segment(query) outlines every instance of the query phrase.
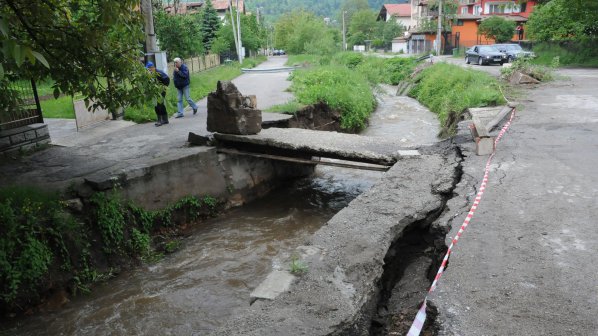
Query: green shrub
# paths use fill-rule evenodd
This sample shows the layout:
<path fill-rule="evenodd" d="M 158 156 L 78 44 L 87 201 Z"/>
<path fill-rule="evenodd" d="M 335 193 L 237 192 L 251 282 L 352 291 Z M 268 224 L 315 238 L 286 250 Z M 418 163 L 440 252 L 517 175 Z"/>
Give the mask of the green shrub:
<path fill-rule="evenodd" d="M 402 81 L 407 79 L 413 72 L 417 64 L 415 58 L 411 57 L 407 58 L 401 57 L 396 57 L 394 58 L 386 59 L 385 62 L 385 69 L 384 69 L 387 74 L 386 83 L 394 85 L 398 85 Z"/>
<path fill-rule="evenodd" d="M 334 54 L 333 61 L 334 64 L 343 65 L 350 69 L 354 69 L 360 64 L 364 61 L 365 57 L 361 53 L 351 52 L 342 52 L 335 55 Z"/>
<path fill-rule="evenodd" d="M 490 75 L 484 72 L 462 68 L 460 66 L 443 63 L 438 63 L 422 71 L 415 80 L 416 84 L 409 94 L 438 115 L 442 126 L 441 136 L 454 135 L 456 124 L 460 121 L 462 113 L 468 108 L 473 107 L 496 106 L 506 102 L 500 91 L 498 81 Z"/>
<path fill-rule="evenodd" d="M 97 207 L 95 217 L 97 220 L 97 225 L 100 231 L 103 241 L 105 252 L 109 253 L 119 252 L 124 241 L 125 221 L 125 209 L 121 200 L 116 191 L 104 193 L 97 193 L 93 196 L 92 201 Z"/>
<path fill-rule="evenodd" d="M 324 66 L 312 69 L 295 71 L 291 76 L 292 82 L 291 89 L 295 92 L 298 102 L 304 104 L 314 104 L 320 102 L 325 103 L 333 109 L 338 110 L 341 114 L 341 128 L 349 130 L 358 130 L 365 127 L 367 119 L 376 106 L 376 102 L 368 83 L 361 75 L 343 66 Z"/>
<path fill-rule="evenodd" d="M 19 297 L 35 294 L 36 290 L 54 262 L 61 264 L 66 268 L 71 268 L 69 252 L 66 247 L 68 238 L 72 246 L 83 241 L 81 233 L 76 231 L 64 236 L 64 231 L 78 228 L 79 224 L 63 210 L 57 195 L 26 187 L 11 187 L 0 189 L 0 259 L 0 301 L 10 305 Z"/>
<path fill-rule="evenodd" d="M 598 39 L 584 39 L 580 40 L 576 40 L 555 42 L 544 42 L 534 43 L 533 50 L 537 56 L 531 63 L 550 66 L 554 58 L 558 56 L 560 65 L 567 66 L 598 67 L 598 49 L 597 45 Z"/>

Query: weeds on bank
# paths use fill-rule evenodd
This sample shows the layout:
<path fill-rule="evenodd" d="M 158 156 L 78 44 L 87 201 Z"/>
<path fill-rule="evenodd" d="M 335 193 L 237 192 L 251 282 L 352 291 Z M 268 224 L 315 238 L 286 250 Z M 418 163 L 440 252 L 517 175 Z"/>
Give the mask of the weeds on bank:
<path fill-rule="evenodd" d="M 441 136 L 448 136 L 454 134 L 457 124 L 460 120 L 465 109 L 472 107 L 496 106 L 506 103 L 500 90 L 498 80 L 485 72 L 467 69 L 458 66 L 445 63 L 438 63 L 423 70 L 415 79 L 416 84 L 409 94 L 438 115 L 442 127 Z"/>
<path fill-rule="evenodd" d="M 305 105 L 300 103 L 295 100 L 291 100 L 286 103 L 272 106 L 264 111 L 278 113 L 290 114 L 294 114 L 305 107 Z"/>
<path fill-rule="evenodd" d="M 512 63 L 510 67 L 505 67 L 501 69 L 501 78 L 508 79 L 517 71 L 532 77 L 540 81 L 549 81 L 554 79 L 554 70 L 560 66 L 560 58 L 557 56 L 552 59 L 552 60 L 549 66 L 533 64 L 531 60 L 526 58 L 521 58 L 517 59 Z"/>
<path fill-rule="evenodd" d="M 292 256 L 289 270 L 291 274 L 300 275 L 305 273 L 308 271 L 308 267 L 304 262 L 300 260 L 298 256 Z"/>
<path fill-rule="evenodd" d="M 22 187 L 0 188 L 0 286 L 0 301 L 6 309 L 20 303 L 35 302 L 41 292 L 45 291 L 55 279 L 69 278 L 72 295 L 89 292 L 89 284 L 104 280 L 114 275 L 115 269 L 111 268 L 103 272 L 95 268 L 98 256 L 103 255 L 110 260 L 114 258 L 136 259 L 148 262 L 159 260 L 163 255 L 152 246 L 156 245 L 152 233 L 161 228 L 171 227 L 176 223 L 196 220 L 203 213 L 215 214 L 219 203 L 215 198 L 208 196 L 201 198 L 189 196 L 160 211 L 148 211 L 123 200 L 117 190 L 96 194 L 91 198 L 84 216 L 76 216 L 71 213 L 68 204 L 60 199 L 58 194 L 44 192 L 36 188 Z M 166 239 L 162 247 L 167 254 L 179 248 L 180 242 L 175 239 Z"/>

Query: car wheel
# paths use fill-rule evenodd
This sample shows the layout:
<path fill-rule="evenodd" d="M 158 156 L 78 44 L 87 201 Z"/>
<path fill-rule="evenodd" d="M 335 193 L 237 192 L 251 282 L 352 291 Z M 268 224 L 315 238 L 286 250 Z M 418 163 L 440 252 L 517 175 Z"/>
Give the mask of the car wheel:
<path fill-rule="evenodd" d="M 482 66 L 484 65 L 482 57 L 479 57 L 478 60 L 478 65 Z"/>
<path fill-rule="evenodd" d="M 502 60 L 499 64 L 502 66 L 504 63 Z"/>
<path fill-rule="evenodd" d="M 466 56 L 465 59 L 466 64 L 470 64 L 470 60 L 469 56 Z"/>
<path fill-rule="evenodd" d="M 508 56 L 508 61 L 507 59 L 508 63 L 512 63 L 514 60 L 513 56 Z"/>

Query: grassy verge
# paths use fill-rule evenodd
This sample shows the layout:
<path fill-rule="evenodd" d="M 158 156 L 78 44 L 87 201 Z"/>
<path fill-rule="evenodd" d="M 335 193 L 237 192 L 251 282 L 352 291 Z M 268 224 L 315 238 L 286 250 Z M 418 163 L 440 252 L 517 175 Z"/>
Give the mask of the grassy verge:
<path fill-rule="evenodd" d="M 590 40 L 586 41 L 567 41 L 559 43 L 538 43 L 534 45 L 533 50 L 537 56 L 533 61 L 533 63 L 548 66 L 552 64 L 555 57 L 558 57 L 560 65 L 565 66 L 590 67 L 598 67 L 598 49 L 596 45 L 597 40 Z"/>
<path fill-rule="evenodd" d="M 116 191 L 96 194 L 79 208 L 61 200 L 60 196 L 34 188 L 18 187 L 0 188 L 0 220 L 2 227 L 0 238 L 0 309 L 1 313 L 22 311 L 40 302 L 45 292 L 66 289 L 73 295 L 89 291 L 90 284 L 108 278 L 115 270 L 140 261 L 158 260 L 162 254 L 171 252 L 176 244 L 173 240 L 180 224 L 193 222 L 215 213 L 219 205 L 216 199 L 208 196 L 202 198 L 187 197 L 160 211 L 146 211 L 122 199 Z"/>
<path fill-rule="evenodd" d="M 272 106 L 265 110 L 267 112 L 282 113 L 289 114 L 293 114 L 298 111 L 305 107 L 305 105 L 300 103 L 295 100 L 291 100 L 286 103 Z"/>
<path fill-rule="evenodd" d="M 323 57 L 326 58 L 326 57 L 319 55 L 314 55 L 301 54 L 297 55 L 289 55 L 286 64 L 287 66 L 308 65 L 320 65 L 320 61 Z"/>
<path fill-rule="evenodd" d="M 218 80 L 230 80 L 236 78 L 242 73 L 240 68 L 251 68 L 264 61 L 266 58 L 262 56 L 257 58 L 245 59 L 242 65 L 236 62 L 207 70 L 199 73 L 195 73 L 191 75 L 191 91 L 190 96 L 196 101 L 205 97 L 216 88 L 216 84 Z M 69 96 L 62 96 L 57 99 L 52 98 L 41 101 L 41 104 L 44 117 L 51 118 L 75 118 L 72 98 Z M 125 119 L 140 123 L 154 121 L 156 117 L 153 104 L 150 102 L 142 106 L 131 106 L 125 110 Z M 175 113 L 177 109 L 177 92 L 171 77 L 171 84 L 168 90 L 166 100 L 167 111 L 171 114 Z M 52 95 L 51 81 L 43 81 L 38 84 L 38 93 L 42 96 Z"/>
<path fill-rule="evenodd" d="M 454 134 L 457 124 L 461 119 L 462 114 L 467 108 L 474 107 L 494 106 L 504 104 L 505 100 L 500 91 L 498 80 L 485 72 L 467 69 L 454 65 L 443 63 L 438 63 L 422 71 L 415 80 L 416 84 L 410 94 L 433 112 L 437 114 L 442 125 L 441 136 L 448 136 Z"/>

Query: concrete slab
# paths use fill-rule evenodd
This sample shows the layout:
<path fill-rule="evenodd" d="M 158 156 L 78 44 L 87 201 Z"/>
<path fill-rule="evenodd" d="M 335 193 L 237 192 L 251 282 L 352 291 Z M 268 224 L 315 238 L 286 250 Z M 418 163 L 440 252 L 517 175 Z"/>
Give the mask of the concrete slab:
<path fill-rule="evenodd" d="M 245 147 L 249 146 L 260 147 L 271 150 L 276 149 L 322 157 L 379 164 L 391 164 L 397 161 L 397 153 L 402 147 L 399 141 L 389 138 L 372 137 L 350 134 L 302 129 L 269 128 L 262 130 L 258 135 L 248 135 L 214 134 L 214 138 L 225 145 L 236 146 L 241 145 Z"/>
<path fill-rule="evenodd" d="M 292 283 L 295 279 L 295 276 L 286 271 L 275 270 L 270 273 L 250 295 L 250 302 L 252 303 L 257 300 L 262 299 L 269 300 L 273 300 L 277 297 L 282 293 L 286 291 L 290 288 Z"/>

